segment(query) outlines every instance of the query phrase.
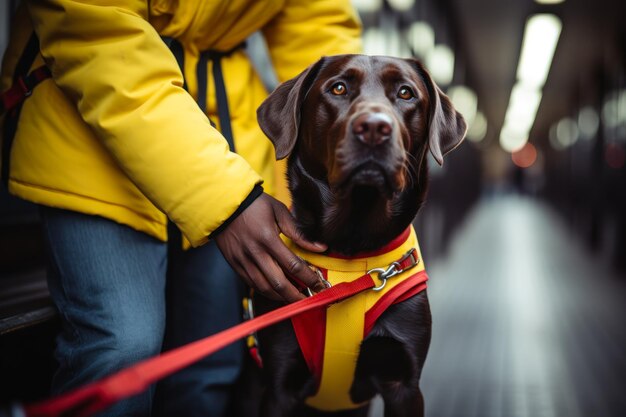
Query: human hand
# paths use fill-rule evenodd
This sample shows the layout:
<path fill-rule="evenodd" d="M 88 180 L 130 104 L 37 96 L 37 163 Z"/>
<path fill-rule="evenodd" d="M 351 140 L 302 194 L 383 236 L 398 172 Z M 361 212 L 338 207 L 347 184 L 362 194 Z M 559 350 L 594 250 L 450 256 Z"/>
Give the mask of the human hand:
<path fill-rule="evenodd" d="M 297 278 L 305 285 L 315 290 L 320 288 L 321 283 L 316 273 L 307 266 L 306 262 L 291 252 L 279 237 L 280 231 L 305 250 L 321 253 L 327 249 L 326 245 L 307 241 L 297 229 L 293 219 L 286 206 L 277 200 L 264 193 L 253 202 L 220 233 L 215 238 L 217 245 L 228 262 L 247 284 L 268 298 L 290 302 L 305 298 L 286 276 L 284 271 Z"/>

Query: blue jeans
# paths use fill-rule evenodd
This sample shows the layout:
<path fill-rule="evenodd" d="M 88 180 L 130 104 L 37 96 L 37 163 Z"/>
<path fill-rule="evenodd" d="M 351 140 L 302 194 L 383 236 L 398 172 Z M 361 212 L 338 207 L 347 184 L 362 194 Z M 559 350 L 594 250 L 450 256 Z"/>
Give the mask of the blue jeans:
<path fill-rule="evenodd" d="M 213 242 L 198 248 L 182 251 L 179 241 L 169 245 L 128 227 L 103 218 L 64 210 L 42 207 L 42 216 L 49 260 L 48 282 L 51 294 L 61 316 L 63 328 L 57 339 L 55 355 L 59 365 L 51 386 L 53 393 L 60 393 L 97 379 L 158 353 L 207 336 L 241 321 L 241 301 L 242 285 Z M 229 400 L 230 388 L 240 373 L 243 361 L 244 343 L 239 342 L 173 375 L 147 391 L 117 404 L 98 416 L 223 416 Z"/>

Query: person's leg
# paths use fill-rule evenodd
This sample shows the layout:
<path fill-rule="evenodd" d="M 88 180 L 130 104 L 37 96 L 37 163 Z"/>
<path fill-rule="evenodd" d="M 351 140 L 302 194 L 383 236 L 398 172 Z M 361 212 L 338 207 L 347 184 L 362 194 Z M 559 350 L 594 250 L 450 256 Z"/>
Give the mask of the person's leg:
<path fill-rule="evenodd" d="M 103 377 L 140 360 L 159 353 L 163 339 L 165 318 L 165 280 L 167 265 L 167 245 L 142 233 L 103 218 L 44 207 L 41 209 L 49 260 L 48 282 L 51 294 L 62 318 L 62 331 L 58 337 L 55 355 L 59 366 L 53 379 L 52 394 L 60 393 Z M 148 391 L 119 403 L 97 416 L 150 416 L 153 390 Z"/>
<path fill-rule="evenodd" d="M 167 291 L 167 323 L 164 350 L 169 350 L 213 334 L 239 323 L 242 319 L 241 299 L 243 286 L 240 280 L 224 259 L 213 241 L 203 246 L 182 252 L 179 245 L 170 249 Z M 160 416 L 212 417 L 225 415 L 232 387 L 241 371 L 245 351 L 243 342 L 239 341 L 160 382 L 157 387 L 154 410 L 154 414 Z"/>

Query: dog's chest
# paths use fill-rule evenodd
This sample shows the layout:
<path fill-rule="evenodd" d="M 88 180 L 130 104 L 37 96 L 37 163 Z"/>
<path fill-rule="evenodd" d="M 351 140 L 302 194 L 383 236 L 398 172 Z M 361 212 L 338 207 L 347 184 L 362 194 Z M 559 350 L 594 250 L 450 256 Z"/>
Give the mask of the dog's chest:
<path fill-rule="evenodd" d="M 374 268 L 386 269 L 415 247 L 418 260 L 414 266 L 388 280 L 383 288 L 377 291 L 368 290 L 341 302 L 322 309 L 312 311 L 293 318 L 292 322 L 300 348 L 311 372 L 318 382 L 318 392 L 307 400 L 307 404 L 322 411 L 334 411 L 359 407 L 360 405 L 352 402 L 349 394 L 353 381 L 361 343 L 375 325 L 376 321 L 388 306 L 401 301 L 424 290 L 426 286 L 427 277 L 421 257 L 415 231 L 411 228 L 380 251 L 349 259 L 306 252 L 289 242 L 291 249 L 319 270 L 327 281 L 333 285 L 358 279 Z"/>

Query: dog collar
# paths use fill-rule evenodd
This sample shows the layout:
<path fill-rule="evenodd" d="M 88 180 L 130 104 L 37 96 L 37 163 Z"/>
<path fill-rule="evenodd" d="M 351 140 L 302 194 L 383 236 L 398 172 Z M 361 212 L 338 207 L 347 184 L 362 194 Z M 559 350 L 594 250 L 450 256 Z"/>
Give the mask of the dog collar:
<path fill-rule="evenodd" d="M 318 386 L 316 394 L 306 399 L 306 403 L 310 406 L 323 411 L 335 411 L 360 407 L 364 404 L 353 404 L 349 394 L 352 385 L 361 343 L 371 330 L 378 318 L 390 305 L 403 301 L 425 289 L 427 277 L 421 257 L 416 234 L 413 227 L 409 227 L 393 241 L 380 250 L 349 257 L 333 254 L 322 254 L 305 251 L 287 239 L 286 243 L 290 249 L 320 271 L 322 275 L 331 285 L 354 280 L 374 269 L 379 271 L 386 270 L 415 247 L 417 254 L 417 265 L 390 278 L 384 287 L 377 291 L 366 291 L 339 303 L 332 305 L 325 309 L 318 309 L 295 317 L 291 320 L 303 355 L 309 369 L 316 379 Z"/>

